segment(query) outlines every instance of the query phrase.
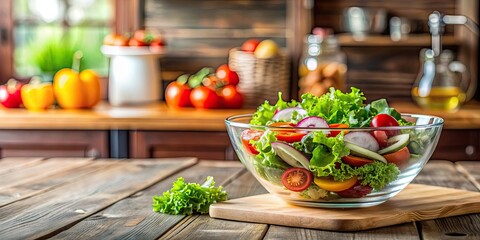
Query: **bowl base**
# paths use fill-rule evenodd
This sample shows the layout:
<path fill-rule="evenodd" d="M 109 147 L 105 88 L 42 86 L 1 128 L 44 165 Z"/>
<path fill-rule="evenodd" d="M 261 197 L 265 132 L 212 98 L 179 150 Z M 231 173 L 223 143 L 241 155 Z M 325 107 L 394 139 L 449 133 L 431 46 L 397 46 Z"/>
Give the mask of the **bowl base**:
<path fill-rule="evenodd" d="M 284 200 L 288 203 L 292 205 L 300 206 L 305 207 L 328 208 L 358 208 L 369 207 L 379 205 L 387 201 L 387 200 L 376 201 L 362 202 L 311 202 L 307 201 L 289 200 Z"/>

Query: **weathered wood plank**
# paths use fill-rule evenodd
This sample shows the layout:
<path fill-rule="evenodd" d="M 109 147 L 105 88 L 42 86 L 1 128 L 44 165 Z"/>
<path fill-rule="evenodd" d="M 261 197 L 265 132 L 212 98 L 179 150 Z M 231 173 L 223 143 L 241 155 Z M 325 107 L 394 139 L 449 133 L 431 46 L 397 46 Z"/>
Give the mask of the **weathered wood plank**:
<path fill-rule="evenodd" d="M 92 172 L 101 170 L 104 167 L 108 166 L 112 164 L 112 162 L 97 161 L 93 161 L 89 164 L 72 169 L 68 169 L 57 174 L 52 175 L 45 178 L 35 180 L 34 182 L 30 182 L 18 185 L 12 187 L 4 188 L 0 190 L 0 207 L 4 206 L 13 202 L 21 200 L 53 189 L 77 180 L 77 178 L 81 178 L 86 176 Z"/>
<path fill-rule="evenodd" d="M 454 237 L 457 239 L 480 239 L 480 214 L 471 214 L 462 216 L 445 218 L 429 221 L 425 221 L 418 223 L 424 240 L 435 239 L 450 239 Z M 413 182 L 462 189 L 473 191 L 479 191 L 468 179 L 455 169 L 454 163 L 443 161 L 430 161 Z M 480 163 L 476 162 L 472 167 L 470 164 L 470 168 L 474 169 L 480 167 Z"/>
<path fill-rule="evenodd" d="M 467 179 L 475 185 L 478 190 L 480 190 L 480 163 L 478 162 L 465 162 L 461 161 L 463 162 L 456 162 L 456 166 L 457 170 L 463 174 Z"/>
<path fill-rule="evenodd" d="M 412 222 L 408 224 L 403 224 L 395 226 L 357 232 L 344 232 L 322 231 L 318 230 L 287 227 L 271 225 L 264 239 L 353 239 L 420 239 Z"/>
<path fill-rule="evenodd" d="M 193 166 L 167 178 L 161 182 L 118 202 L 104 210 L 93 215 L 69 229 L 53 237 L 53 239 L 85 239 L 89 238 L 104 239 L 154 239 L 160 236 L 185 218 L 192 218 L 181 215 L 170 215 L 152 212 L 152 196 L 161 194 L 172 187 L 172 183 L 180 176 L 184 178 L 186 182 L 201 182 L 205 180 L 207 176 L 213 176 L 217 185 L 222 185 L 231 178 L 235 178 L 244 168 L 237 162 L 209 162 L 203 161 Z"/>
<path fill-rule="evenodd" d="M 268 227 L 268 224 L 257 224 L 209 218 L 209 216 L 198 216 L 188 219 L 188 224 L 179 225 L 161 237 L 161 239 L 223 239 L 227 236 L 233 239 L 261 239 Z M 266 191 L 253 177 L 250 173 L 244 172 L 241 176 L 230 178 L 230 183 L 224 185 L 226 190 L 229 194 L 230 198 L 235 198 L 257 194 L 266 193 Z"/>
<path fill-rule="evenodd" d="M 101 171 L 92 173 L 78 181 L 67 184 L 48 192 L 19 201 L 0 208 L 0 239 L 8 239 L 12 238 L 27 239 L 52 236 L 100 210 L 155 183 L 168 176 L 197 162 L 195 158 L 190 158 L 183 161 L 174 160 L 154 161 L 116 161 L 109 168 L 105 168 Z"/>
<path fill-rule="evenodd" d="M 39 164 L 43 158 L 24 158 L 16 157 L 14 158 L 6 158 L 0 159 L 0 179 L 4 179 L 1 175 L 14 170 L 17 169 L 27 167 L 32 165 Z"/>
<path fill-rule="evenodd" d="M 21 168 L 18 168 L 14 171 L 9 172 L 0 176 L 2 178 L 9 181 L 0 181 L 0 190 L 3 188 L 10 187 L 31 182 L 35 182 L 43 178 L 74 168 L 80 167 L 84 165 L 89 164 L 91 159 L 79 158 L 81 159 L 52 159 L 47 161 L 43 161 L 39 164 Z"/>

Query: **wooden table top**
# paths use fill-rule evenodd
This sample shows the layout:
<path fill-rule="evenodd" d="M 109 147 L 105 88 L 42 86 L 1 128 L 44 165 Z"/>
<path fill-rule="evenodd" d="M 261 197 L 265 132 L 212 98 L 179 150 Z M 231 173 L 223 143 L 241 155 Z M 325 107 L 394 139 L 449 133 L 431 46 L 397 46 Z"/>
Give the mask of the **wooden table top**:
<path fill-rule="evenodd" d="M 34 112 L 23 109 L 8 109 L 0 108 L 0 129 L 58 129 L 101 130 L 119 129 L 122 130 L 162 130 L 219 131 L 225 131 L 225 126 L 224 120 L 229 116 L 238 114 L 253 113 L 256 109 L 225 109 L 201 110 L 192 108 L 176 109 L 168 108 L 165 103 L 120 107 L 114 107 L 103 102 L 91 110 L 74 110 L 52 109 L 45 111 Z M 427 114 L 439 116 L 445 119 L 444 129 L 480 129 L 480 103 L 476 102 L 471 102 L 455 113 L 427 110 L 422 109 L 411 103 L 395 103 L 391 105 L 401 112 L 406 113 L 414 113 Z"/>
<path fill-rule="evenodd" d="M 480 214 L 473 214 L 419 222 L 409 223 L 358 232 L 337 232 L 287 227 L 272 225 L 231 221 L 211 218 L 207 215 L 195 215 L 189 216 L 160 214 L 152 211 L 152 195 L 158 195 L 171 188 L 172 183 L 181 175 L 188 182 L 201 182 L 208 176 L 213 176 L 217 184 L 223 185 L 230 198 L 237 198 L 267 192 L 240 163 L 235 161 L 198 161 L 192 158 L 133 160 L 103 160 L 60 158 L 45 159 L 35 158 L 7 158 L 0 160 L 0 239 L 35 239 L 39 238 L 66 239 L 219 239 L 411 239 L 444 239 L 459 236 L 463 239 L 480 239 Z M 414 182 L 419 183 L 476 191 L 480 190 L 480 162 L 462 162 L 430 161 Z"/>

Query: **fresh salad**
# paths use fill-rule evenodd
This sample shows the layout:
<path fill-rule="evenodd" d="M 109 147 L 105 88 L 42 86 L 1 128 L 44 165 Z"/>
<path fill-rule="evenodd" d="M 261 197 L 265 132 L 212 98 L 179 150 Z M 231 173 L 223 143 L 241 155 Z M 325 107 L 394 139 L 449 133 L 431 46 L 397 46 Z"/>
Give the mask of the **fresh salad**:
<path fill-rule="evenodd" d="M 307 93 L 301 96 L 301 101 L 283 101 L 280 92 L 278 101 L 273 106 L 267 101 L 258 107 L 249 124 L 255 126 L 270 126 L 270 129 L 252 127 L 243 131 L 241 135 L 242 144 L 250 156 L 255 170 L 263 179 L 282 188 L 297 193 L 301 198 L 310 199 L 361 198 L 375 190 L 380 190 L 396 179 L 402 167 L 416 150 L 411 149 L 412 138 L 409 133 L 403 133 L 399 130 L 390 130 L 362 131 L 357 128 L 415 125 L 406 120 L 394 109 L 389 107 L 385 99 L 376 100 L 366 106 L 364 94 L 358 89 L 351 87 L 351 92 L 345 93 L 331 88 L 329 92 L 319 97 Z M 311 128 L 325 128 L 325 130 L 307 131 Z"/>

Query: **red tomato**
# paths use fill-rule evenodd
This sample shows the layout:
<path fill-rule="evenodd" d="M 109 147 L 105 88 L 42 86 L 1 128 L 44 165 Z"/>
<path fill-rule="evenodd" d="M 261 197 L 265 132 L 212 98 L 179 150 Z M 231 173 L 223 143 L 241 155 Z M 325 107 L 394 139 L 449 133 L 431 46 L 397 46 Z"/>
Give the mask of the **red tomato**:
<path fill-rule="evenodd" d="M 216 71 L 216 76 L 220 79 L 226 84 L 224 85 L 237 85 L 239 82 L 239 77 L 237 73 L 229 68 L 228 64 L 222 64 L 224 65 L 219 66 Z"/>
<path fill-rule="evenodd" d="M 152 47 L 162 47 L 166 45 L 165 41 L 161 38 L 158 38 L 154 40 L 150 43 L 151 48 Z"/>
<path fill-rule="evenodd" d="M 306 169 L 302 168 L 288 168 L 282 175 L 282 182 L 284 186 L 288 189 L 292 191 L 299 192 L 304 190 L 308 188 L 310 185 L 312 181 L 312 173 Z"/>
<path fill-rule="evenodd" d="M 395 118 L 388 114 L 377 114 L 372 120 L 370 124 L 371 127 L 380 127 L 395 126 L 399 126 L 399 125 Z M 385 131 L 388 137 L 394 136 L 399 134 L 399 131 L 397 130 L 388 130 L 390 131 Z"/>
<path fill-rule="evenodd" d="M 406 146 L 401 149 L 395 152 L 388 154 L 383 155 L 383 157 L 385 157 L 389 163 L 393 163 L 400 167 L 404 162 L 410 158 L 410 153 L 407 146 L 406 148 Z"/>
<path fill-rule="evenodd" d="M 384 148 L 388 146 L 388 137 L 385 131 L 381 131 L 379 130 L 377 131 L 373 131 L 372 134 L 373 136 L 376 140 L 381 148 Z"/>
<path fill-rule="evenodd" d="M 9 108 L 19 108 L 23 103 L 21 96 L 21 88 L 22 88 L 24 84 L 20 83 L 17 81 L 13 79 L 12 79 L 7 82 L 7 84 L 0 86 L 0 102 L 4 107 Z"/>
<path fill-rule="evenodd" d="M 187 84 L 182 84 L 176 81 L 175 81 L 168 84 L 165 91 L 165 99 L 168 106 L 175 107 L 191 107 L 192 105 L 190 98 L 191 91 L 192 91 Z"/>
<path fill-rule="evenodd" d="M 364 158 L 351 155 L 348 155 L 341 158 L 344 163 L 349 165 L 353 167 L 360 167 L 366 164 L 372 163 L 375 161 L 373 160 L 372 160 Z"/>
<path fill-rule="evenodd" d="M 236 87 L 237 86 L 230 85 L 226 85 L 228 86 L 224 86 L 220 91 L 219 94 L 222 99 L 222 105 L 224 108 L 228 108 L 232 109 L 241 108 L 243 104 L 243 94 L 239 93 Z"/>
<path fill-rule="evenodd" d="M 141 46 L 146 46 L 150 45 L 153 41 L 157 39 L 157 38 L 156 34 L 152 33 L 151 31 L 141 30 L 136 30 L 131 38 L 134 39 L 142 44 Z M 135 45 L 133 46 L 137 46 L 139 45 Z M 130 46 L 132 46 L 131 44 Z"/>
<path fill-rule="evenodd" d="M 200 86 L 193 89 L 190 95 L 190 99 L 194 107 L 199 108 L 203 108 L 207 109 L 218 108 L 221 100 L 214 90 L 204 86 Z"/>
<path fill-rule="evenodd" d="M 248 152 L 255 155 L 259 153 L 256 149 L 250 142 L 250 140 L 259 140 L 262 135 L 263 135 L 263 131 L 250 129 L 247 129 L 242 132 L 241 137 L 242 143 L 246 150 Z"/>
<path fill-rule="evenodd" d="M 131 46 L 141 47 L 142 46 L 146 46 L 146 44 L 145 43 L 134 38 L 132 38 L 128 41 L 128 45 Z"/>
<path fill-rule="evenodd" d="M 371 193 L 372 189 L 372 187 L 368 186 L 364 186 L 359 183 L 357 183 L 357 184 L 348 189 L 339 192 L 335 192 L 340 196 L 346 198 L 360 198 L 365 196 L 370 193 Z"/>
<path fill-rule="evenodd" d="M 329 127 L 332 128 L 347 128 L 349 127 L 348 124 L 329 124 Z M 329 136 L 331 137 L 335 137 L 342 131 L 330 131 L 330 132 Z M 343 130 L 344 134 L 346 134 L 350 131 L 344 131 Z"/>
<path fill-rule="evenodd" d="M 251 52 L 253 53 L 258 45 L 259 45 L 260 41 L 261 40 L 255 39 L 249 39 L 242 44 L 241 49 L 243 51 L 247 52 Z"/>
<path fill-rule="evenodd" d="M 277 129 L 273 130 L 273 131 L 277 132 L 276 137 L 279 141 L 284 141 L 290 143 L 301 141 L 302 139 L 306 134 L 295 130 L 293 128 L 293 124 L 288 122 L 278 122 L 268 125 L 272 127 L 277 127 L 284 128 L 286 129 Z"/>

